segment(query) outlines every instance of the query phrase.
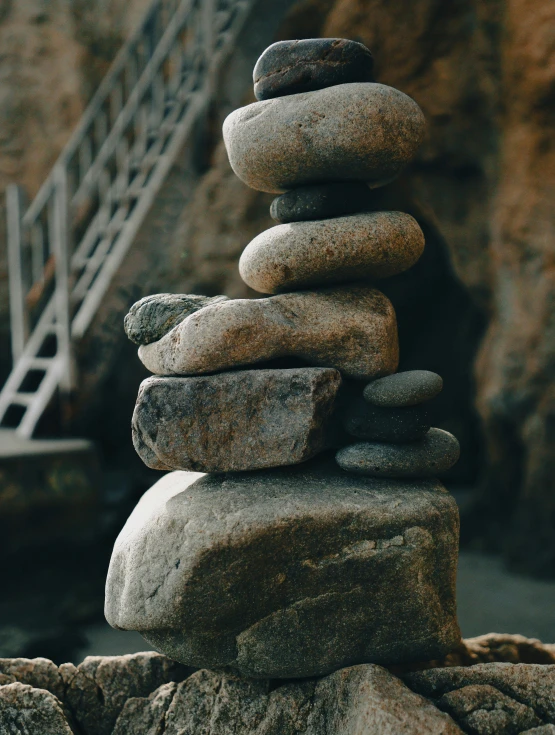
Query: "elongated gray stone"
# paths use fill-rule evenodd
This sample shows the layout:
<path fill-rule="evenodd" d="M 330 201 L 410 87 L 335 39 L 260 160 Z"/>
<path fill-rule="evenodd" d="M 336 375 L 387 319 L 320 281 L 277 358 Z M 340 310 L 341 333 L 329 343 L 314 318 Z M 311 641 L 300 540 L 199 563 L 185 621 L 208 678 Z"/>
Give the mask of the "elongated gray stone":
<path fill-rule="evenodd" d="M 401 92 L 385 85 L 369 83 L 349 83 L 311 92 L 258 102 L 236 110 L 227 117 L 223 126 L 223 135 L 231 166 L 239 178 L 252 188 L 271 193 L 280 193 L 298 186 L 336 181 L 366 181 L 373 187 L 381 186 L 395 178 L 404 166 L 411 161 L 424 137 L 425 120 L 416 102 Z"/>
<path fill-rule="evenodd" d="M 305 461 L 324 449 L 327 444 L 327 430 L 341 378 L 337 370 L 321 368 L 287 369 L 238 371 L 202 377 L 172 378 L 149 378 L 141 384 L 132 422 L 134 446 L 145 463 L 153 469 L 176 469 L 209 472 L 237 471 L 296 464 Z"/>
<path fill-rule="evenodd" d="M 380 442 L 355 444 L 340 449 L 336 456 L 338 464 L 346 471 L 369 476 L 397 478 L 412 478 L 433 477 L 448 470 L 457 462 L 460 452 L 459 443 L 453 435 L 437 428 L 431 428 L 420 440 L 402 444 Z"/>
<path fill-rule="evenodd" d="M 278 225 L 263 232 L 248 244 L 240 259 L 239 268 L 242 279 L 255 290 L 264 293 L 276 293 L 306 287 L 353 281 L 384 278 L 402 272 L 416 263 L 424 250 L 424 236 L 416 221 L 408 214 L 397 212 L 373 212 L 311 222 L 300 222 Z"/>
<path fill-rule="evenodd" d="M 191 314 L 205 306 L 227 300 L 226 296 L 209 297 L 196 295 L 164 294 L 148 295 L 133 305 L 124 320 L 124 327 L 127 335 L 131 341 L 138 345 L 149 344 L 161 338 L 175 326 Z"/>
<path fill-rule="evenodd" d="M 413 370 L 397 373 L 374 381 L 365 387 L 363 395 L 368 402 L 374 405 L 384 407 L 402 407 L 413 406 L 432 399 L 442 391 L 443 381 L 439 375 L 433 372 L 424 370 Z"/>
<path fill-rule="evenodd" d="M 237 671 L 252 678 L 279 678 L 320 676 L 345 666 L 367 662 L 386 664 L 440 658 L 458 644 L 460 635 L 456 619 L 455 590 L 458 538 L 458 512 L 454 500 L 437 481 L 400 482 L 358 477 L 341 472 L 334 464 L 315 460 L 303 466 L 243 473 L 208 475 L 178 472 L 164 476 L 139 502 L 115 544 L 106 587 L 106 618 L 113 627 L 140 631 L 153 646 L 175 660 L 194 666 Z"/>
<path fill-rule="evenodd" d="M 395 312 L 389 300 L 378 291 L 368 286 L 357 285 L 286 294 L 255 300 L 230 300 L 204 307 L 189 316 L 158 341 L 139 348 L 139 358 L 152 373 L 163 375 L 193 375 L 221 371 L 282 357 L 297 357 L 314 366 L 335 368 L 346 375 L 362 379 L 371 379 L 394 372 L 398 363 L 398 344 Z"/>

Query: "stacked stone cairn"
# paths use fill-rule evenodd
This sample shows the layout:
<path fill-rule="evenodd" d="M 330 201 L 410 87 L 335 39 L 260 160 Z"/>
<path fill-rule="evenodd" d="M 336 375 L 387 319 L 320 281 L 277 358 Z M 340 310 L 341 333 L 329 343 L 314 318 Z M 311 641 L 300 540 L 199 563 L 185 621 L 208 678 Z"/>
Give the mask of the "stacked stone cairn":
<path fill-rule="evenodd" d="M 339 38 L 279 42 L 266 49 L 254 69 L 256 102 L 231 113 L 223 125 L 224 138 L 233 171 L 251 188 L 277 194 L 270 211 L 279 224 L 260 234 L 244 250 L 239 265 L 242 280 L 265 297 L 254 299 L 161 294 L 138 301 L 126 318 L 126 333 L 139 347 L 140 360 L 155 375 L 142 383 L 133 418 L 133 443 L 147 466 L 170 471 L 141 500 L 116 541 L 107 581 L 106 618 L 116 628 L 138 630 L 152 646 L 180 663 L 257 678 L 296 678 L 320 676 L 357 663 L 391 665 L 441 658 L 461 641 L 454 602 L 459 526 L 456 504 L 435 476 L 455 464 L 460 449 L 454 436 L 430 426 L 424 403 L 441 391 L 442 378 L 427 371 L 398 372 L 398 330 L 393 306 L 373 283 L 411 268 L 423 252 L 424 234 L 410 214 L 373 210 L 374 190 L 392 180 L 413 157 L 424 136 L 425 123 L 418 105 L 403 93 L 373 81 L 373 57 L 363 45 Z"/>

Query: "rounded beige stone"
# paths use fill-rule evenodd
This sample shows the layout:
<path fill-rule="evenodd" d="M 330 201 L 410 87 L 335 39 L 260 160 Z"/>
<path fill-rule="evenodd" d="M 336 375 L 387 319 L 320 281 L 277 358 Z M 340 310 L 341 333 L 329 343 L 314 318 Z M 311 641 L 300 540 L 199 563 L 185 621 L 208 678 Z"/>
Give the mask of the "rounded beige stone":
<path fill-rule="evenodd" d="M 245 283 L 259 292 L 271 294 L 309 286 L 354 281 L 363 278 L 376 279 L 389 277 L 408 269 L 418 260 L 424 250 L 424 236 L 417 222 L 408 214 L 397 212 L 373 212 L 335 218 L 327 220 L 298 222 L 278 225 L 261 233 L 245 248 L 239 263 L 240 274 Z"/>
<path fill-rule="evenodd" d="M 339 85 L 320 90 L 257 102 L 234 111 L 224 120 L 223 135 L 231 166 L 239 178 L 252 188 L 271 193 L 280 193 L 297 186 L 334 181 L 364 181 L 376 188 L 395 178 L 404 166 L 412 160 L 425 134 L 424 116 L 416 102 L 398 90 L 377 83 L 353 83 Z"/>
<path fill-rule="evenodd" d="M 390 301 L 378 290 L 363 284 L 276 295 L 266 298 L 229 300 L 209 305 L 191 314 L 158 341 L 139 348 L 139 357 L 148 370 L 158 375 L 196 375 L 221 371 L 283 357 L 297 357 L 312 366 L 335 368 L 348 377 L 370 380 L 396 372 L 398 362 L 398 341 L 395 311 Z"/>

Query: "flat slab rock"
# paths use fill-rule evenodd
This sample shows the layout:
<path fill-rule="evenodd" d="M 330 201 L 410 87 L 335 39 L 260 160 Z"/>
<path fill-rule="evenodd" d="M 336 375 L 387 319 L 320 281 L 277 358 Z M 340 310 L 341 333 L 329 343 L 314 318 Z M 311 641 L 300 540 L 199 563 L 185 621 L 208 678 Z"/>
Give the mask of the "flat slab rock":
<path fill-rule="evenodd" d="M 455 602 L 455 581 L 458 545 L 458 511 L 454 500 L 438 482 L 403 483 L 350 476 L 338 470 L 332 462 L 313 461 L 300 467 L 244 473 L 211 475 L 177 472 L 165 476 L 142 498 L 116 541 L 108 574 L 105 608 L 108 623 L 117 628 L 138 631 L 157 649 L 176 660 L 194 666 L 233 671 L 255 678 L 285 678 L 323 675 L 348 665 L 366 662 L 388 664 L 437 658 L 452 650 L 460 641 Z"/>
<path fill-rule="evenodd" d="M 450 469 L 459 459 L 460 447 L 457 439 L 450 433 L 437 428 L 431 428 L 421 439 L 407 443 L 372 442 L 355 444 L 341 448 L 336 455 L 337 462 L 345 471 L 363 475 L 386 478 L 414 478 L 433 477 Z"/>
<path fill-rule="evenodd" d="M 398 362 L 398 343 L 396 317 L 392 304 L 382 293 L 368 286 L 355 285 L 278 295 L 267 298 L 227 300 L 207 306 L 188 316 L 161 339 L 139 348 L 139 357 L 148 370 L 158 375 L 194 375 L 222 371 L 283 357 L 297 357 L 314 366 L 334 368 L 352 378 L 371 379 L 395 372 Z"/>
<path fill-rule="evenodd" d="M 425 118 L 416 102 L 402 92 L 382 84 L 366 83 L 349 83 L 310 92 L 257 102 L 235 110 L 224 121 L 223 136 L 231 166 L 238 177 L 248 186 L 264 192 L 279 193 L 302 185 L 346 181 L 363 181 L 376 188 L 394 179 L 412 159 L 424 137 Z"/>
<path fill-rule="evenodd" d="M 208 472 L 239 471 L 298 464 L 314 456 L 329 445 L 327 431 L 342 378 L 336 370 L 323 368 L 287 369 L 238 371 L 209 376 L 176 378 L 149 378 L 141 384 L 132 422 L 133 442 L 137 452 L 149 467 L 162 470 L 175 469 Z"/>
<path fill-rule="evenodd" d="M 323 39 L 284 40 L 273 44 L 265 50 L 257 62 L 253 72 L 254 92 L 258 100 L 270 99 L 275 97 L 311 91 L 348 82 L 373 82 L 373 58 L 371 52 L 362 44 L 351 40 L 335 38 Z"/>
<path fill-rule="evenodd" d="M 424 235 L 414 218 L 402 212 L 373 212 L 310 222 L 300 222 L 278 225 L 263 232 L 251 241 L 242 253 L 239 264 L 240 275 L 247 285 L 261 293 L 278 293 L 306 287 L 389 277 L 413 267 L 424 251 Z"/>

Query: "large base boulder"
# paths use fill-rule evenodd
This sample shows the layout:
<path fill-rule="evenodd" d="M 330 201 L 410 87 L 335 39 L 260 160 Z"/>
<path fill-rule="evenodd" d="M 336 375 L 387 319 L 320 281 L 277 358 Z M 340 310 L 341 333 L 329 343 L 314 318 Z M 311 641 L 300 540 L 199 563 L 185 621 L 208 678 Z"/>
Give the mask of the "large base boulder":
<path fill-rule="evenodd" d="M 204 475 L 179 471 L 165 476 L 142 498 L 116 542 L 108 574 L 105 611 L 113 627 L 139 631 L 156 649 L 187 665 L 238 672 L 253 678 L 287 678 L 325 675 L 337 669 L 359 663 L 391 664 L 440 658 L 455 648 L 461 639 L 456 617 L 455 587 L 458 541 L 458 513 L 455 502 L 438 481 L 403 482 L 348 475 L 331 463 L 314 461 L 304 466 L 245 473 Z"/>

